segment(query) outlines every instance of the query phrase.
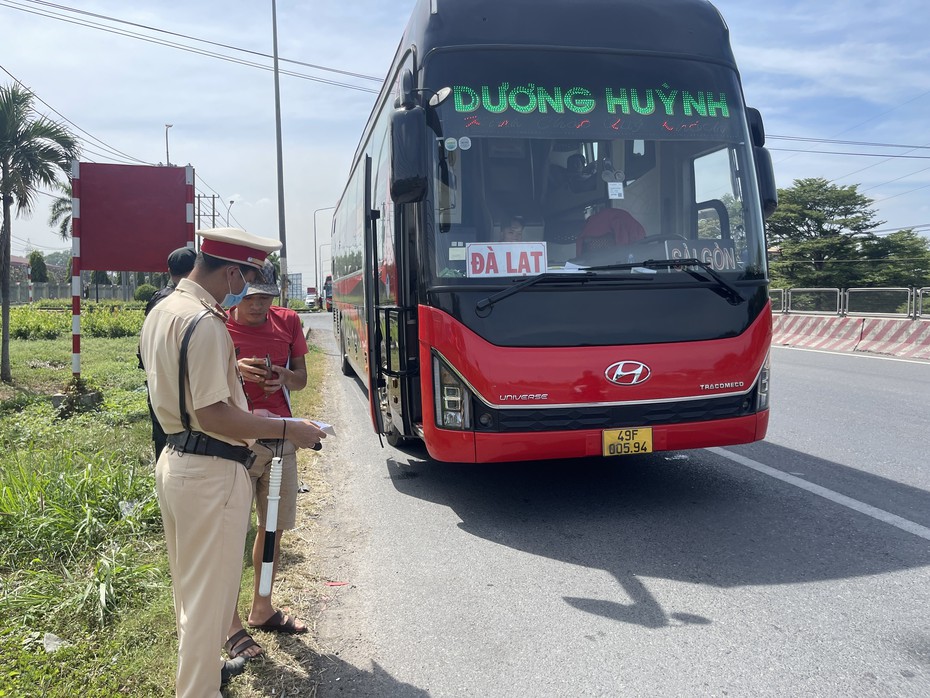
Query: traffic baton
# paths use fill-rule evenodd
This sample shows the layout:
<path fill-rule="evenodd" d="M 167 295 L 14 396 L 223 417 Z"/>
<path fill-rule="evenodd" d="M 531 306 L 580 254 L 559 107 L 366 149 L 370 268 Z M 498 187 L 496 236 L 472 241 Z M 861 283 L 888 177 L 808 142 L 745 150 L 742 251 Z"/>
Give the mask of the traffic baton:
<path fill-rule="evenodd" d="M 274 557 L 278 508 L 282 475 L 282 458 L 277 456 L 272 459 L 269 477 L 269 490 L 267 500 L 267 508 L 265 526 L 265 532 L 259 592 L 262 597 L 270 597 L 274 570 Z"/>

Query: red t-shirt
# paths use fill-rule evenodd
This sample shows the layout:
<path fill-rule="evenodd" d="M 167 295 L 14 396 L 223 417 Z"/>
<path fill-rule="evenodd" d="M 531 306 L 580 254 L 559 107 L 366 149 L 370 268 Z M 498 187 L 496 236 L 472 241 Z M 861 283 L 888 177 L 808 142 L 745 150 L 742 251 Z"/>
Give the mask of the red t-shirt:
<path fill-rule="evenodd" d="M 300 318 L 295 311 L 273 305 L 269 310 L 266 322 L 259 326 L 249 326 L 236 323 L 231 314 L 227 322 L 227 327 L 236 349 L 237 359 L 256 357 L 264 359 L 266 355 L 270 356 L 273 365 L 290 367 L 290 357 L 299 357 L 307 354 L 308 350 Z M 251 410 L 264 409 L 277 415 L 287 417 L 291 416 L 287 394 L 284 388 L 267 395 L 259 384 L 245 381 L 244 386 Z"/>
<path fill-rule="evenodd" d="M 624 245 L 643 239 L 645 235 L 645 229 L 631 214 L 622 209 L 606 208 L 595 214 L 586 221 L 581 234 L 576 241 L 576 255 L 580 256 L 584 254 L 588 248 L 599 249 L 604 246 Z"/>

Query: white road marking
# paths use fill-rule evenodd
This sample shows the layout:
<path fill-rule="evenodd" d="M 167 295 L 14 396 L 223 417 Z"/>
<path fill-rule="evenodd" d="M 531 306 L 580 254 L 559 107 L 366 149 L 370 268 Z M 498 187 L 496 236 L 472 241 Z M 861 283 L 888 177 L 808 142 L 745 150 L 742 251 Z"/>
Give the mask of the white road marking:
<path fill-rule="evenodd" d="M 924 539 L 930 541 L 930 529 L 901 517 L 838 493 L 795 476 L 776 469 L 722 448 L 709 448 L 708 451 L 756 471 L 787 483 L 868 516 L 893 526 Z"/>

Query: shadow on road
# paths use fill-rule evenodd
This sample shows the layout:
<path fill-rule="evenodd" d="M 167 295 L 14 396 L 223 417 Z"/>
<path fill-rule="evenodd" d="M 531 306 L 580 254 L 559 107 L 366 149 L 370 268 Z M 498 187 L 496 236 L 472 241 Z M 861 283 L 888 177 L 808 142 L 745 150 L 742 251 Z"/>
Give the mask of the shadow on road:
<path fill-rule="evenodd" d="M 322 655 L 312 651 L 302 649 L 293 653 L 296 666 L 286 666 L 270 663 L 253 662 L 247 674 L 235 679 L 222 693 L 231 698 L 248 689 L 248 695 L 259 695 L 271 697 L 294 695 L 317 695 L 317 690 L 323 690 L 328 694 L 340 693 L 371 696 L 390 696 L 394 698 L 428 698 L 429 692 L 395 679 L 374 661 L 372 671 L 362 670 L 336 656 L 328 654 Z M 312 668 L 312 677 L 306 671 Z"/>
<path fill-rule="evenodd" d="M 332 692 L 370 696 L 390 696 L 396 698 L 429 698 L 429 692 L 395 679 L 376 662 L 372 662 L 373 666 L 372 671 L 364 671 L 336 657 L 328 655 L 320 657 L 317 665 L 319 669 L 318 680 L 322 687 Z"/>
<path fill-rule="evenodd" d="M 436 463 L 420 451 L 395 452 L 397 458 L 387 460 L 387 470 L 398 493 L 450 507 L 461 520 L 462 531 L 514 549 L 576 565 L 608 571 L 620 583 L 616 599 L 564 597 L 565 602 L 581 611 L 649 628 L 714 622 L 684 609 L 666 609 L 641 580 L 659 578 L 713 587 L 794 584 L 886 573 L 930 564 L 930 550 L 923 540 L 808 493 L 773 481 L 706 451 L 654 454 L 648 456 L 556 462 L 479 465 Z M 919 500 L 930 510 L 930 494 L 888 482 L 884 483 L 912 502 Z M 797 459 L 800 454 L 770 445 L 769 458 Z M 849 481 L 864 476 L 859 471 L 832 463 L 831 468 L 845 469 Z M 867 474 L 870 487 L 877 487 L 876 478 Z"/>

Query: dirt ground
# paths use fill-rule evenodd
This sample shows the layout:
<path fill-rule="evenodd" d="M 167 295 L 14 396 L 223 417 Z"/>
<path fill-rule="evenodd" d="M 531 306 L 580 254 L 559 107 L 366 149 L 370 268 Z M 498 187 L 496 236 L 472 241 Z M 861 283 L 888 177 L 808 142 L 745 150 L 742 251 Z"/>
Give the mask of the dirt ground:
<path fill-rule="evenodd" d="M 352 576 L 346 552 L 361 536 L 357 518 L 347 511 L 338 493 L 344 487 L 346 469 L 339 466 L 344 456 L 337 426 L 337 437 L 331 437 L 320 452 L 303 450 L 298 452 L 299 488 L 296 528 L 282 537 L 282 559 L 273 592 L 276 607 L 289 607 L 311 630 L 306 634 L 294 636 L 255 632 L 253 637 L 265 650 L 264 657 L 250 661 L 246 672 L 232 681 L 223 694 L 229 698 L 317 696 L 321 684 L 343 670 L 344 664 L 339 657 L 341 649 L 361 641 L 361 632 L 354 638 L 334 637 L 332 616 L 339 613 L 339 594 L 350 589 Z M 319 418 L 337 425 L 343 423 L 343 407 L 333 394 L 333 384 L 338 378 L 338 358 L 330 332 L 308 332 L 308 342 L 321 348 L 326 361 L 320 404 L 324 406 Z M 250 599 L 247 592 L 240 600 L 240 611 L 243 617 L 248 613 Z M 252 587 L 244 578 L 243 590 Z M 324 615 L 329 619 L 324 629 Z"/>

